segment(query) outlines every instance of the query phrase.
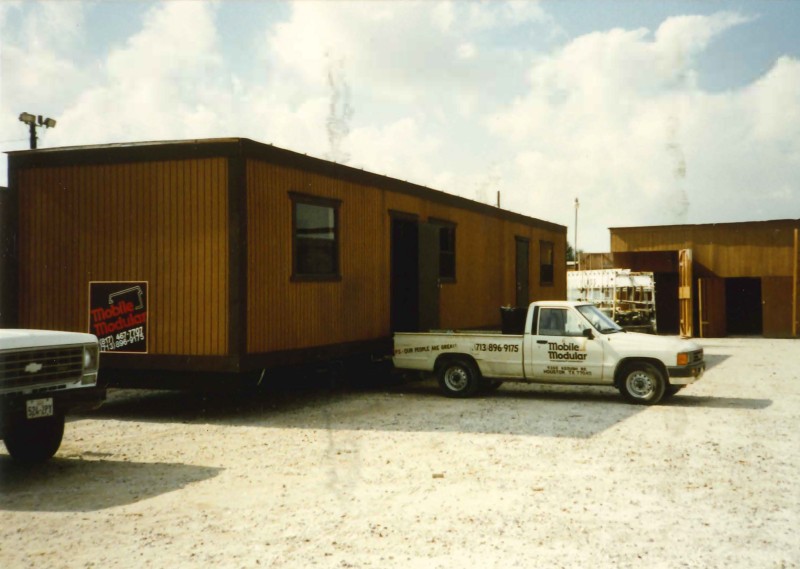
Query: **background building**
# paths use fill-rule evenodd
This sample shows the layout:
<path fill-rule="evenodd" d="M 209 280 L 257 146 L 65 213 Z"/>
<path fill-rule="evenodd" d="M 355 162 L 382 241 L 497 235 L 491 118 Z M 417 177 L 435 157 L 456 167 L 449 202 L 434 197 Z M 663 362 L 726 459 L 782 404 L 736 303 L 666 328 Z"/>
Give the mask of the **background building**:
<path fill-rule="evenodd" d="M 777 220 L 760 222 L 644 227 L 610 228 L 614 266 L 655 273 L 659 331 L 704 337 L 720 337 L 728 335 L 762 335 L 770 337 L 796 337 L 798 333 L 798 235 L 800 220 Z"/>

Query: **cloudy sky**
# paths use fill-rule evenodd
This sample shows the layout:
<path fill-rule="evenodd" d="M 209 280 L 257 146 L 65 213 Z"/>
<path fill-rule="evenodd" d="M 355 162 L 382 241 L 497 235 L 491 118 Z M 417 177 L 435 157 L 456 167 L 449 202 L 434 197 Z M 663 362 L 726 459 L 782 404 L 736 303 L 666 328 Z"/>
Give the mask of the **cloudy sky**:
<path fill-rule="evenodd" d="M 329 159 L 492 204 L 499 190 L 504 208 L 569 226 L 569 243 L 574 243 L 575 198 L 580 199 L 578 248 L 589 251 L 609 250 L 608 227 L 800 218 L 800 3 L 791 0 L 714 2 L 574 1 L 335 1 L 265 2 L 242 0 L 48 2 L 0 0 L 0 151 L 27 149 L 27 129 L 17 118 L 22 111 L 56 118 L 57 128 L 40 131 L 40 147 L 139 141 L 240 136 Z M 1 160 L 0 185 L 7 185 L 6 160 Z"/>

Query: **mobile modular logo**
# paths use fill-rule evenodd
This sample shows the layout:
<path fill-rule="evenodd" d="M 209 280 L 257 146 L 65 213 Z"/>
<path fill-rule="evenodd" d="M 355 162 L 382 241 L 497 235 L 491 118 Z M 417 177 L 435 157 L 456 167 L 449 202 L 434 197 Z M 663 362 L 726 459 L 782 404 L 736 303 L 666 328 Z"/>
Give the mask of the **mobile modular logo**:
<path fill-rule="evenodd" d="M 147 282 L 90 282 L 90 332 L 94 333 L 99 339 L 101 351 L 108 352 L 147 353 Z"/>

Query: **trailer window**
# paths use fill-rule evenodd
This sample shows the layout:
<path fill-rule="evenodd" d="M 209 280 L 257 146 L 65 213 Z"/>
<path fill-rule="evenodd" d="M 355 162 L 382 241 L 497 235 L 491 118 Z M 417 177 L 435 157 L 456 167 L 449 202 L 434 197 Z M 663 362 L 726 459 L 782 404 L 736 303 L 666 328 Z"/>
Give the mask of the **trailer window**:
<path fill-rule="evenodd" d="M 293 248 L 293 280 L 334 280 L 340 278 L 338 240 L 338 201 L 320 199 L 308 196 L 293 195 L 293 227 L 294 231 Z"/>
<path fill-rule="evenodd" d="M 447 225 L 439 227 L 440 244 L 439 276 L 442 281 L 449 282 L 455 281 L 456 275 L 455 269 L 456 253 L 455 245 L 456 233 L 456 229 L 454 225 Z"/>
<path fill-rule="evenodd" d="M 553 285 L 554 279 L 554 262 L 553 243 L 548 241 L 540 241 L 540 285 L 546 286 Z"/>

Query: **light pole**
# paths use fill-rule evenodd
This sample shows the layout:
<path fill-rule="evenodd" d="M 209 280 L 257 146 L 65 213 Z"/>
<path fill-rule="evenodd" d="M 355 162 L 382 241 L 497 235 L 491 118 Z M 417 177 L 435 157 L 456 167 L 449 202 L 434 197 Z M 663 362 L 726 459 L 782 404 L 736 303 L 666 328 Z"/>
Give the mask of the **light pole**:
<path fill-rule="evenodd" d="M 37 139 L 36 130 L 37 126 L 42 126 L 46 128 L 54 128 L 56 125 L 56 120 L 51 118 L 45 118 L 41 115 L 36 116 L 26 112 L 22 112 L 19 117 L 19 120 L 29 126 L 30 140 L 30 149 L 37 149 Z"/>
<path fill-rule="evenodd" d="M 575 264 L 576 270 L 580 270 L 580 263 L 578 249 L 578 219 L 579 199 L 576 197 L 574 201 L 575 211 L 575 227 L 574 244 Z"/>

